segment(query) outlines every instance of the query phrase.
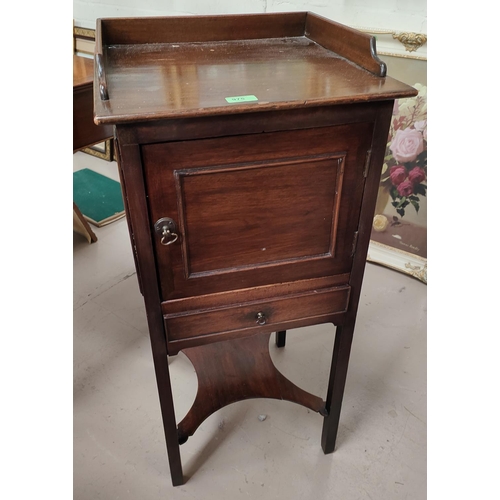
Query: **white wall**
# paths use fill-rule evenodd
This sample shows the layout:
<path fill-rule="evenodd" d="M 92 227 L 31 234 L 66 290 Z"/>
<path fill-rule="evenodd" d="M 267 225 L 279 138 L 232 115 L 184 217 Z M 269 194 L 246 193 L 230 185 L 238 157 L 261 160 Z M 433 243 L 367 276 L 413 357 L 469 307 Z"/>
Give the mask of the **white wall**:
<path fill-rule="evenodd" d="M 360 28 L 369 28 L 426 33 L 426 0 L 262 0 L 212 0 L 208 1 L 198 0 L 73 0 L 73 15 L 76 26 L 95 28 L 96 18 L 107 17 L 214 14 L 251 13 L 294 11 L 311 11 L 341 23 Z"/>

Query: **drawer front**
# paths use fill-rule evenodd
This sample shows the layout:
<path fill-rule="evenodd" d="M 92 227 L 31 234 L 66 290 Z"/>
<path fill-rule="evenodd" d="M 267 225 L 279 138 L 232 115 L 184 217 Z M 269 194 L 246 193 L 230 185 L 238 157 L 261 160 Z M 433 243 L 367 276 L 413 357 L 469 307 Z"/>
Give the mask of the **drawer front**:
<path fill-rule="evenodd" d="M 285 324 L 292 321 L 331 315 L 346 312 L 348 304 L 350 287 L 346 286 L 332 288 L 267 300 L 251 302 L 216 309 L 200 310 L 190 313 L 165 315 L 164 318 L 169 342 L 212 334 L 234 331 L 253 330 L 257 331 L 263 327 Z"/>
<path fill-rule="evenodd" d="M 313 129 L 288 131 L 146 145 L 141 148 L 152 225 L 163 217 L 174 220 L 177 238 L 163 239 L 158 232 L 154 240 L 159 280 L 163 301 L 285 282 L 331 276 L 350 272 L 354 237 L 357 230 L 364 185 L 364 167 L 372 135 L 373 123 L 356 123 Z"/>

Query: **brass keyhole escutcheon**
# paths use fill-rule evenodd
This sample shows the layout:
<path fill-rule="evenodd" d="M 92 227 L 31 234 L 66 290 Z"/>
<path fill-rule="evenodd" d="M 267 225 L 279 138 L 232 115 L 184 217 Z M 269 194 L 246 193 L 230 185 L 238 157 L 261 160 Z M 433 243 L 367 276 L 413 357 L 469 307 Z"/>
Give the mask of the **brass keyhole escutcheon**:
<path fill-rule="evenodd" d="M 156 222 L 154 227 L 157 234 L 160 238 L 160 243 L 165 246 L 171 245 L 177 241 L 179 236 L 176 232 L 176 225 L 174 220 L 166 217 L 160 219 Z"/>

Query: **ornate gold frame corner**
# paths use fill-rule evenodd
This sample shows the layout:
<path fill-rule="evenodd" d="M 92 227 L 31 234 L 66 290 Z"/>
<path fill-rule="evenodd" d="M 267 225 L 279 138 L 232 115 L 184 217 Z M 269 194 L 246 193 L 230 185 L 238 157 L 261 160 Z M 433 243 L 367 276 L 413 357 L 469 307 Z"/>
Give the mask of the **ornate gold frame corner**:
<path fill-rule="evenodd" d="M 404 45 L 405 49 L 409 52 L 413 52 L 417 50 L 424 45 L 427 41 L 427 37 L 425 34 L 410 32 L 403 32 L 399 33 L 392 33 L 392 37 L 397 40 Z"/>
<path fill-rule="evenodd" d="M 98 144 L 104 144 L 104 151 L 100 150 L 96 145 L 84 148 L 79 151 L 88 154 L 106 161 L 110 162 L 115 160 L 114 147 L 114 143 L 112 138 L 109 139 Z"/>
<path fill-rule="evenodd" d="M 427 285 L 427 259 L 372 240 L 370 240 L 369 248 L 367 257 L 367 261 L 381 265 L 403 273 L 413 277 Z"/>
<path fill-rule="evenodd" d="M 420 60 L 427 60 L 426 46 L 428 38 L 426 34 L 406 31 L 400 32 L 388 29 L 383 29 L 364 27 L 352 26 L 358 30 L 377 37 L 377 55 L 381 55 Z"/>
<path fill-rule="evenodd" d="M 94 48 L 95 44 L 95 30 L 93 29 L 79 27 L 73 25 L 73 52 L 76 54 L 85 56 L 89 57 L 93 57 Z"/>

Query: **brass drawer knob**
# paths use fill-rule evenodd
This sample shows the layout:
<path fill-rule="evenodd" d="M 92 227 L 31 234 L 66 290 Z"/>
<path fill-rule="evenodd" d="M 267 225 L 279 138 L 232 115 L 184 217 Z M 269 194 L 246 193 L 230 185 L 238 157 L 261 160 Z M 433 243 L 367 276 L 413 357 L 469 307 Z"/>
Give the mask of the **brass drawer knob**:
<path fill-rule="evenodd" d="M 256 320 L 257 324 L 261 325 L 265 325 L 266 323 L 266 318 L 264 313 L 262 312 L 258 312 L 256 316 Z"/>

